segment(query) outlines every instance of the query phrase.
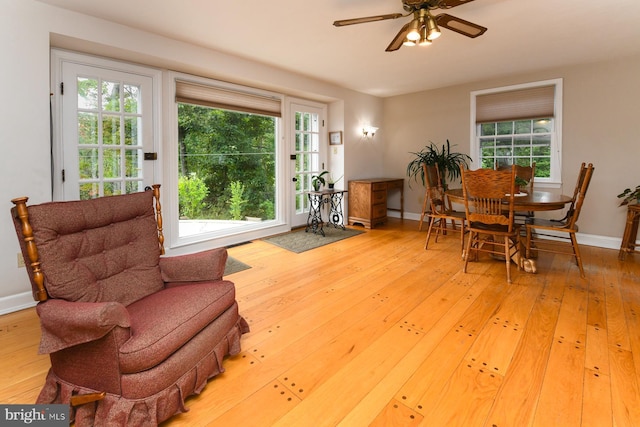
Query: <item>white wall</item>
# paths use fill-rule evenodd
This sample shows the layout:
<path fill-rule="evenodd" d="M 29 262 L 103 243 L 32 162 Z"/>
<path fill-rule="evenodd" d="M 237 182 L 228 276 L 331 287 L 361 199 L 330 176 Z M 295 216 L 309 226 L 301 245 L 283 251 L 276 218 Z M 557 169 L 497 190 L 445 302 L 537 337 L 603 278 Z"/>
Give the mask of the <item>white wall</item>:
<path fill-rule="evenodd" d="M 0 40 L 0 50 L 3 54 L 3 65 L 0 69 L 0 73 L 5 84 L 5 102 L 0 103 L 0 138 L 3 147 L 2 164 L 0 171 L 0 197 L 4 212 L 0 226 L 0 268 L 1 274 L 0 295 L 5 296 L 18 294 L 30 291 L 25 270 L 17 268 L 17 254 L 19 250 L 9 211 L 12 198 L 27 195 L 35 203 L 50 200 L 51 189 L 49 143 L 49 38 L 41 23 L 47 20 L 46 12 L 28 2 L 3 0 L 0 4 L 0 26 L 2 33 Z M 7 306 L 18 306 L 30 301 L 30 293 L 24 298 L 15 298 L 5 302 Z"/>
<path fill-rule="evenodd" d="M 342 157 L 331 158 L 335 162 L 342 162 L 345 171 L 352 176 L 382 170 L 382 137 L 378 138 L 376 152 L 359 143 L 356 130 L 362 126 L 361 119 L 381 121 L 382 99 L 347 90 L 302 76 L 240 58 L 175 41 L 91 17 L 59 9 L 31 0 L 0 0 L 0 50 L 4 56 L 1 72 L 3 76 L 5 101 L 0 108 L 0 136 L 4 149 L 0 171 L 0 200 L 5 210 L 4 221 L 0 221 L 0 270 L 3 274 L 0 280 L 0 313 L 31 303 L 30 288 L 25 270 L 17 267 L 18 244 L 8 210 L 12 205 L 9 199 L 28 195 L 32 204 L 51 200 L 49 137 L 49 51 L 51 45 L 177 71 L 185 72 L 275 91 L 289 95 L 329 103 L 329 119 L 336 121 L 336 125 L 328 124 L 329 130 L 344 130 L 344 146 L 340 148 Z M 171 221 L 170 212 L 164 212 L 166 222 Z M 365 167 L 361 166 L 363 158 L 367 162 Z"/>
<path fill-rule="evenodd" d="M 349 142 L 344 150 L 349 163 L 346 172 L 347 181 L 351 179 L 382 177 L 383 173 L 385 142 L 384 131 L 382 127 L 383 115 L 383 107 L 382 102 L 373 102 L 368 95 L 358 94 L 345 101 L 345 142 Z M 381 128 L 373 138 L 364 138 L 362 133 L 363 125 L 369 125 Z"/>

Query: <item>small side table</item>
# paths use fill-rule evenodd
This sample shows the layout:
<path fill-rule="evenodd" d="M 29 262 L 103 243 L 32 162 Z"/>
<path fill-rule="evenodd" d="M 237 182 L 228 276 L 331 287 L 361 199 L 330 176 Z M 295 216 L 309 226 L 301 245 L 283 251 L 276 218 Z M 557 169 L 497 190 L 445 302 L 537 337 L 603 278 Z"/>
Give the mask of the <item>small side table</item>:
<path fill-rule="evenodd" d="M 330 206 L 329 219 L 328 224 L 332 224 L 336 228 L 340 228 L 345 229 L 344 222 L 344 216 L 342 208 L 342 201 L 347 190 L 330 189 L 332 190 L 311 191 L 307 193 L 309 201 L 309 212 L 305 232 L 311 230 L 314 234 L 319 232 L 322 236 L 326 236 L 323 229 L 324 222 L 322 218 L 322 206 L 328 203 Z"/>
<path fill-rule="evenodd" d="M 634 248 L 637 246 L 636 241 L 638 231 L 638 227 L 640 219 L 640 204 L 634 204 L 632 205 L 628 205 L 627 218 L 625 229 L 623 236 L 618 258 L 622 261 L 625 260 L 628 253 L 639 252 Z"/>

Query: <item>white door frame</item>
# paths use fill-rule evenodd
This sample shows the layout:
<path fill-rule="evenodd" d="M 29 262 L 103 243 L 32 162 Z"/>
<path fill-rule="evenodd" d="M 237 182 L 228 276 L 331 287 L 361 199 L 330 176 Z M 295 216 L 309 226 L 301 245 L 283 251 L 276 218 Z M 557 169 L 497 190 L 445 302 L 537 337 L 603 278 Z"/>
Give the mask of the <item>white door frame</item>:
<path fill-rule="evenodd" d="M 151 118 L 152 122 L 148 128 L 152 135 L 145 135 L 145 148 L 157 153 L 157 159 L 149 167 L 144 167 L 150 171 L 151 176 L 145 175 L 145 183 L 161 182 L 161 173 L 162 169 L 160 148 L 161 132 L 161 92 L 162 72 L 156 69 L 58 49 L 51 49 L 52 136 L 52 166 L 53 200 L 74 199 L 78 196 L 65 195 L 63 183 L 64 157 L 64 144 L 77 144 L 77 133 L 64 129 L 64 114 L 76 114 L 77 102 L 71 112 L 66 111 L 65 102 L 73 102 L 69 95 L 77 92 L 69 87 L 75 86 L 75 81 L 67 82 L 66 95 L 62 94 L 63 90 L 63 72 L 65 65 L 76 65 L 80 67 L 92 67 L 98 72 L 112 73 L 114 72 L 132 74 L 150 78 L 152 83 L 151 105 L 142 108 L 151 108 L 151 114 L 146 116 Z"/>
<path fill-rule="evenodd" d="M 287 107 L 288 125 L 287 134 L 289 142 L 289 151 L 290 155 L 288 171 L 289 197 L 288 196 L 290 207 L 289 212 L 290 224 L 292 228 L 300 227 L 306 224 L 308 216 L 308 209 L 301 211 L 296 210 L 296 198 L 298 195 L 296 191 L 297 182 L 293 180 L 296 178 L 296 140 L 295 117 L 296 112 L 306 112 L 318 114 L 319 127 L 318 138 L 318 144 L 319 164 L 320 170 L 328 170 L 327 154 L 328 150 L 326 118 L 327 114 L 327 105 L 303 99 L 287 98 Z"/>

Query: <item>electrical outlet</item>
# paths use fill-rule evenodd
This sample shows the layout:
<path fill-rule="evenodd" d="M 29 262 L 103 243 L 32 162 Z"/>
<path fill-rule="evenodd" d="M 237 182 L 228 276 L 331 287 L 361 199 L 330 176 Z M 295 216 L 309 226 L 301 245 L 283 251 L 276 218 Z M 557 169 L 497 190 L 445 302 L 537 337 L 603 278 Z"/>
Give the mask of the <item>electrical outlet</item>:
<path fill-rule="evenodd" d="M 25 266 L 25 262 L 23 257 L 21 253 L 17 253 L 17 264 L 18 268 L 24 268 Z"/>

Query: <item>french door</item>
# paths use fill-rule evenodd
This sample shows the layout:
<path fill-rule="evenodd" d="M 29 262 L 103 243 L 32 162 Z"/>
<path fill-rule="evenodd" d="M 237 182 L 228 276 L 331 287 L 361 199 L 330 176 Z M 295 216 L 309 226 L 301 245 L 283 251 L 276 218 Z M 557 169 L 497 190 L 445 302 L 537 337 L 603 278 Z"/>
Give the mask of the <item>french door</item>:
<path fill-rule="evenodd" d="M 309 210 L 309 202 L 307 193 L 311 188 L 311 177 L 326 169 L 326 133 L 324 125 L 325 109 L 319 105 L 311 105 L 292 103 L 290 110 L 290 120 L 291 126 L 290 139 L 292 143 L 291 151 L 295 157 L 295 163 L 292 180 L 294 185 L 291 219 L 291 227 L 298 227 L 306 224 Z"/>
<path fill-rule="evenodd" d="M 136 66 L 64 52 L 52 56 L 54 74 L 53 81 L 56 88 L 59 133 L 55 146 L 54 187 L 54 198 L 61 200 L 74 200 L 137 192 L 154 183 L 154 160 L 157 159 L 154 126 L 154 71 L 139 73 Z"/>

